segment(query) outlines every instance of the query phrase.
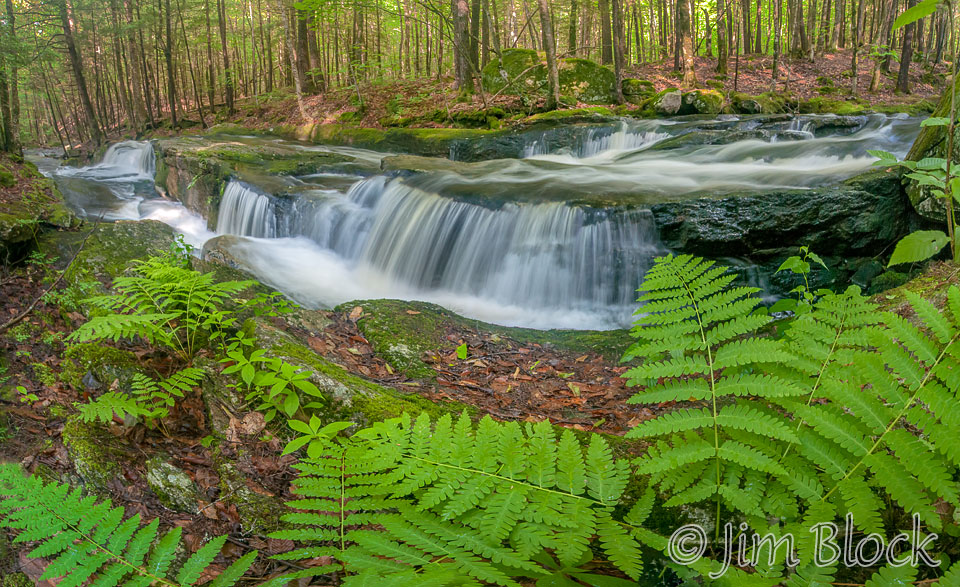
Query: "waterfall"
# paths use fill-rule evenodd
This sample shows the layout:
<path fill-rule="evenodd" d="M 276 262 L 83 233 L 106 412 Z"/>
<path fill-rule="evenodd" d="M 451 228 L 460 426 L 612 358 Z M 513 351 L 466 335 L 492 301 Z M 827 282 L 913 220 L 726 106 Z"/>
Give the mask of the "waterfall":
<path fill-rule="evenodd" d="M 581 159 L 606 157 L 611 158 L 623 153 L 640 151 L 670 136 L 668 133 L 651 130 L 645 130 L 641 127 L 628 125 L 625 121 L 615 126 L 590 127 L 571 140 L 558 140 L 548 132 L 535 138 L 524 147 L 522 158 L 547 157 L 558 154 Z"/>
<path fill-rule="evenodd" d="M 155 156 L 152 144 L 148 141 L 123 141 L 109 146 L 99 166 L 135 170 L 137 175 L 146 176 L 152 178 L 155 174 Z"/>
<path fill-rule="evenodd" d="M 219 211 L 218 232 L 255 236 L 306 237 L 359 270 L 416 291 L 440 291 L 534 309 L 617 312 L 619 322 L 629 316 L 641 278 L 655 255 L 661 253 L 651 212 L 645 209 L 602 209 L 568 205 L 562 202 L 532 203 L 506 203 L 495 209 L 412 187 L 402 179 L 379 176 L 358 181 L 345 195 L 326 193 L 296 199 L 290 206 L 274 206 L 271 199 L 234 180 L 228 185 Z"/>
<path fill-rule="evenodd" d="M 244 183 L 232 179 L 226 186 L 219 208 L 217 223 L 217 231 L 222 234 L 230 234 L 266 238 L 271 238 L 277 235 L 276 224 L 276 211 L 272 198 L 256 191 Z"/>

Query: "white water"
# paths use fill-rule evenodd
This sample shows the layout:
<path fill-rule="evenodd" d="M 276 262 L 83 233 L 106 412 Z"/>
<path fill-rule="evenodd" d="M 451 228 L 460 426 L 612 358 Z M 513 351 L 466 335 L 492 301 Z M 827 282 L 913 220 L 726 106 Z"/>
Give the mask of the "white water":
<path fill-rule="evenodd" d="M 812 118 L 769 124 L 729 119 L 695 123 L 714 133 L 743 132 L 727 144 L 682 144 L 661 149 L 658 144 L 687 132 L 702 132 L 684 121 L 653 121 L 592 128 L 578 134 L 533 137 L 524 148 L 525 158 L 459 164 L 454 168 L 399 177 L 382 175 L 365 178 L 327 172 L 290 180 L 296 194 L 277 197 L 253 185 L 231 180 L 225 188 L 213 234 L 202 219 L 176 203 L 158 198 L 152 183 L 153 153 L 149 143 L 126 142 L 111 147 L 100 164 L 75 170 L 59 169 L 55 174 L 69 199 L 87 215 L 116 219 L 158 219 L 172 226 L 196 247 L 217 234 L 240 235 L 228 246 L 231 255 L 262 279 L 305 305 L 328 306 L 354 299 L 384 297 L 427 300 L 484 321 L 540 328 L 610 328 L 628 324 L 641 277 L 655 255 L 663 253 L 648 204 L 705 195 L 783 188 L 803 189 L 848 177 L 868 168 L 872 162 L 865 150 L 876 148 L 903 153 L 915 134 L 917 122 L 874 116 L 855 128 L 821 131 L 824 119 Z M 357 157 L 359 171 L 379 164 L 381 153 L 293 144 L 295 148 L 329 150 Z"/>

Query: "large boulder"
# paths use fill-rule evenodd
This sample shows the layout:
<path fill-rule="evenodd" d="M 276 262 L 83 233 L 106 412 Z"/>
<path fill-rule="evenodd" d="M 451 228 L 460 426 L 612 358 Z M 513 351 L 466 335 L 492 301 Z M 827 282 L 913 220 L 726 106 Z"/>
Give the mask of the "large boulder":
<path fill-rule="evenodd" d="M 906 158 L 915 161 L 930 157 L 935 158 L 945 158 L 947 153 L 948 139 L 947 126 L 928 126 L 922 128 Z M 932 194 L 931 186 L 920 186 L 916 180 L 904 178 L 906 191 L 911 203 L 918 214 L 928 219 L 944 223 L 946 219 L 945 207 L 943 201 Z M 949 118 L 951 101 L 951 87 L 947 87 L 943 94 L 939 103 L 931 117 Z M 955 127 L 953 164 L 960 166 L 960 124 Z M 956 92 L 960 95 L 960 76 L 955 83 Z"/>
<path fill-rule="evenodd" d="M 536 51 L 528 49 L 504 49 L 502 53 L 502 58 L 490 61 L 482 70 L 481 78 L 485 92 L 509 95 L 529 94 L 541 92 L 547 82 L 547 72 Z"/>
<path fill-rule="evenodd" d="M 576 58 L 561 59 L 558 68 L 561 98 L 567 102 L 580 102 L 590 104 L 609 104 L 615 102 L 615 93 L 616 78 L 613 72 L 608 68 L 586 59 Z"/>
<path fill-rule="evenodd" d="M 664 116 L 673 116 L 679 114 L 683 105 L 683 95 L 681 91 L 676 89 L 671 88 L 658 93 L 652 100 L 653 108 L 656 114 Z"/>
<path fill-rule="evenodd" d="M 682 113 L 687 114 L 695 114 L 714 115 L 718 114 L 722 111 L 725 101 L 724 95 L 715 90 L 693 90 L 683 94 L 682 99 Z"/>

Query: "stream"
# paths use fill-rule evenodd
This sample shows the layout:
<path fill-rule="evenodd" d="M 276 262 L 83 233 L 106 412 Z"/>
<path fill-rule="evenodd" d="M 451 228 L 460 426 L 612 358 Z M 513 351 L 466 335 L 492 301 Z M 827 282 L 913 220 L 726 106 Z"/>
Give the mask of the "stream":
<path fill-rule="evenodd" d="M 518 135 L 501 158 L 466 162 L 455 147 L 450 158 L 419 158 L 408 168 L 403 157 L 351 147 L 316 145 L 266 137 L 209 137 L 211 145 L 219 141 L 293 151 L 330 153 L 350 162 L 330 170 L 258 180 L 256 174 L 227 181 L 214 218 L 207 218 L 160 194 L 155 185 L 157 154 L 152 143 L 128 141 L 112 145 L 98 164 L 78 168 L 52 165 L 47 157 L 32 156 L 44 172 L 52 175 L 71 206 L 84 217 L 110 221 L 152 219 L 170 225 L 198 250 L 215 243 L 228 249 L 231 257 L 262 280 L 306 306 L 327 307 L 354 299 L 395 298 L 431 301 L 473 318 L 506 325 L 545 328 L 608 329 L 626 326 L 636 306 L 636 289 L 655 256 L 667 253 L 653 209 L 658 205 L 789 190 L 814 191 L 870 170 L 873 160 L 867 149 L 882 149 L 904 156 L 919 131 L 919 118 L 875 116 L 721 117 L 715 120 L 651 120 L 599 125 L 569 125 Z M 753 275 L 754 284 L 769 289 L 761 276 Z"/>

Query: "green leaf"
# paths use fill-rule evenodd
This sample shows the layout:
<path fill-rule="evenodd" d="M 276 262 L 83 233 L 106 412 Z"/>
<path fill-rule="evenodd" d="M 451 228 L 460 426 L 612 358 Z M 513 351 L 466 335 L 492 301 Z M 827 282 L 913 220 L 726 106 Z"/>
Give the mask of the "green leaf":
<path fill-rule="evenodd" d="M 921 122 L 920 127 L 933 127 L 948 126 L 950 123 L 950 119 L 943 117 L 929 117 Z"/>
<path fill-rule="evenodd" d="M 467 346 L 464 342 L 456 348 L 456 353 L 459 360 L 465 360 L 468 355 L 468 351 Z"/>
<path fill-rule="evenodd" d="M 912 263 L 922 261 L 930 258 L 937 254 L 949 241 L 949 237 L 941 231 L 916 231 L 905 237 L 898 242 L 889 263 L 888 267 L 904 263 Z"/>
<path fill-rule="evenodd" d="M 894 30 L 915 22 L 932 14 L 936 11 L 940 3 L 940 0 L 923 0 L 922 2 L 906 10 L 898 16 L 893 25 Z"/>

